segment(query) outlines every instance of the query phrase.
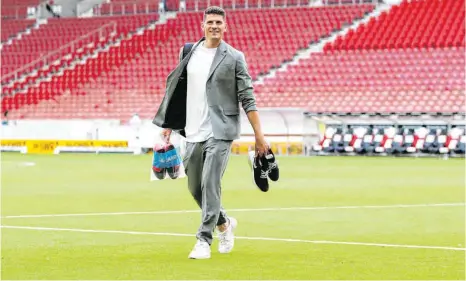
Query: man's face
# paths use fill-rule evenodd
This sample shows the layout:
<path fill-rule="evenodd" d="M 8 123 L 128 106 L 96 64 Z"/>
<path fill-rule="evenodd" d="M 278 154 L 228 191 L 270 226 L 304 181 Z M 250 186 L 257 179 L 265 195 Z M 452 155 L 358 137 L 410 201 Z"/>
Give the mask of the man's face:
<path fill-rule="evenodd" d="M 223 35 L 226 29 L 226 25 L 224 17 L 220 15 L 212 14 L 207 14 L 203 23 L 202 24 L 202 28 L 204 32 L 205 36 L 207 40 L 218 40 L 223 39 Z"/>

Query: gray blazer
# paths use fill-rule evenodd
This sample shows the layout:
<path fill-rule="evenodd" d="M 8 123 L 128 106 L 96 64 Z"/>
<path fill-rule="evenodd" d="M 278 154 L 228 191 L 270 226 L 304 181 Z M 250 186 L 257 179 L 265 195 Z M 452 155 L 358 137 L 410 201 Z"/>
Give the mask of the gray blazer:
<path fill-rule="evenodd" d="M 229 140 L 239 139 L 240 133 L 240 114 L 239 103 L 246 113 L 250 111 L 257 110 L 255 97 L 253 93 L 252 79 L 248 72 L 246 61 L 243 53 L 237 50 L 222 40 L 217 50 L 209 74 L 206 87 L 207 102 L 209 106 L 209 112 L 211 120 L 214 138 L 218 139 Z M 178 65 L 167 77 L 165 95 L 153 120 L 154 125 L 164 128 L 168 128 L 178 132 L 185 137 L 184 128 L 186 124 L 186 106 L 187 82 L 186 68 L 193 51 L 205 38 L 203 38 L 194 44 L 191 51 L 182 59 L 182 47 L 180 53 L 180 61 Z"/>

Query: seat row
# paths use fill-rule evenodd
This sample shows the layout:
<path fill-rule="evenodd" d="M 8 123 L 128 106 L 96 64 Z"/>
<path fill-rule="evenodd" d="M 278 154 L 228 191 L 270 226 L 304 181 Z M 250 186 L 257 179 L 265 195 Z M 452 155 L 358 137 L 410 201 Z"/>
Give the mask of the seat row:
<path fill-rule="evenodd" d="M 464 126 L 446 128 L 428 128 L 428 126 L 424 126 L 404 128 L 396 128 L 392 126 L 357 126 L 352 128 L 334 127 L 328 127 L 319 142 L 313 145 L 310 153 L 324 155 L 332 154 L 387 155 L 439 155 L 464 156 L 465 152 L 466 137 L 465 133 Z"/>

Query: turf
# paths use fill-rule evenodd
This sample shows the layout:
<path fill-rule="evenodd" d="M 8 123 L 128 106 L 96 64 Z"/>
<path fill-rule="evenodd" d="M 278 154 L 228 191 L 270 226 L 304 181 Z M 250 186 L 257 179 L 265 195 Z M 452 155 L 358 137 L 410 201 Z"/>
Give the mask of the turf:
<path fill-rule="evenodd" d="M 212 260 L 190 260 L 186 257 L 196 241 L 194 237 L 154 235 L 150 233 L 176 233 L 194 235 L 199 225 L 200 213 L 139 214 L 21 218 L 6 218 L 17 215 L 184 210 L 197 210 L 196 206 L 186 188 L 186 179 L 149 182 L 150 155 L 57 155 L 45 156 L 2 154 L 2 225 L 95 230 L 114 230 L 120 233 L 33 230 L 2 228 L 2 279 L 65 280 L 166 279 L 257 279 L 290 279 L 425 280 L 465 280 L 465 251 L 438 249 L 384 247 L 367 245 L 323 244 L 286 241 L 237 239 L 234 251 L 227 256 L 217 253 L 217 240 L 212 247 Z M 334 241 L 465 248 L 465 205 L 379 208 L 330 208 L 303 210 L 276 210 L 282 207 L 363 206 L 461 203 L 465 201 L 464 178 L 464 159 L 417 159 L 353 157 L 279 157 L 281 178 L 267 193 L 260 192 L 252 183 L 246 156 L 233 156 L 230 161 L 223 183 L 223 205 L 239 222 L 236 236 Z M 233 211 L 240 209 L 272 208 L 267 211 Z M 25 166 L 24 162 L 34 162 L 35 166 Z M 146 232 L 138 236 L 133 232 Z"/>

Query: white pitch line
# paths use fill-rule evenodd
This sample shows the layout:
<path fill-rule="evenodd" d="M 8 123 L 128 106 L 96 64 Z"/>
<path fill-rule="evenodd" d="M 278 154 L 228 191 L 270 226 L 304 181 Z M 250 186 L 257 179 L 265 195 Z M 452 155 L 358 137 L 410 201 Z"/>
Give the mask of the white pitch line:
<path fill-rule="evenodd" d="M 375 209 L 398 208 L 406 208 L 429 207 L 444 207 L 463 206 L 466 204 L 464 203 L 436 203 L 432 204 L 390 205 L 366 206 L 332 206 L 310 207 L 300 207 L 266 208 L 235 209 L 227 209 L 227 212 L 251 212 L 274 211 L 282 211 L 305 210 L 352 209 Z M 201 210 L 168 210 L 166 211 L 152 211 L 130 212 L 114 212 L 92 213 L 61 214 L 52 214 L 30 215 L 11 215 L 2 217 L 3 219 L 14 218 L 32 218 L 55 217 L 69 217 L 92 216 L 104 216 L 127 215 L 156 214 L 176 214 L 197 213 Z"/>
<path fill-rule="evenodd" d="M 1 165 L 3 166 L 3 165 L 7 164 L 7 166 L 11 164 L 14 164 L 15 166 L 26 167 L 34 166 L 37 164 L 34 162 L 25 162 L 9 161 L 1 161 Z"/>
<path fill-rule="evenodd" d="M 382 247 L 403 248 L 426 249 L 451 250 L 454 251 L 466 251 L 466 248 L 449 247 L 443 246 L 411 245 L 395 244 L 375 243 L 353 242 L 336 241 L 316 240 L 291 239 L 283 238 L 254 237 L 235 236 L 236 239 L 247 240 L 258 240 L 265 241 L 286 242 L 305 243 L 320 244 L 327 244 L 350 245 Z M 72 232 L 95 233 L 127 234 L 134 235 L 143 235 L 166 236 L 189 237 L 196 237 L 192 234 L 153 232 L 127 231 L 113 230 L 99 230 L 85 229 L 63 228 L 36 227 L 26 226 L 14 226 L 4 225 L 0 228 L 13 229 L 40 230 L 47 231 L 65 231 Z"/>

